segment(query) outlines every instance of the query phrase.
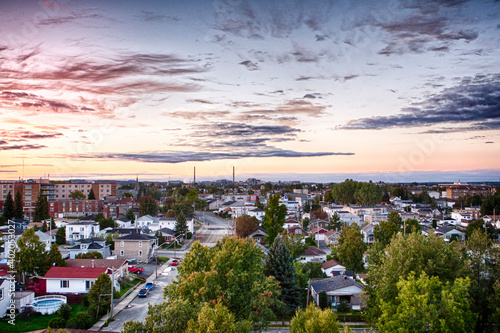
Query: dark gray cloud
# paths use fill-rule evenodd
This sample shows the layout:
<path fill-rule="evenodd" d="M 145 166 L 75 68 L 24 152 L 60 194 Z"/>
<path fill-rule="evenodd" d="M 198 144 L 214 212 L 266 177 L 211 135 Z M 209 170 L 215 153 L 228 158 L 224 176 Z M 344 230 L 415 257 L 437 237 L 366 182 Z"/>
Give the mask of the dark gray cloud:
<path fill-rule="evenodd" d="M 255 125 L 240 123 L 220 122 L 222 123 L 214 123 L 197 126 L 197 130 L 192 133 L 192 136 L 197 137 L 215 137 L 219 138 L 230 137 L 237 137 L 246 136 L 257 137 L 263 135 L 294 135 L 301 131 L 290 126 L 268 125 Z"/>
<path fill-rule="evenodd" d="M 46 148 L 47 146 L 36 144 L 26 144 L 24 145 L 1 145 L 0 147 L 0 151 L 11 150 L 29 150 Z"/>
<path fill-rule="evenodd" d="M 417 127 L 433 125 L 456 125 L 437 129 L 429 129 L 426 133 L 439 133 L 470 130 L 487 130 L 500 129 L 500 73 L 491 75 L 480 75 L 463 78 L 458 85 L 444 90 L 418 103 L 413 103 L 410 107 L 404 108 L 400 114 L 389 116 L 382 116 L 358 119 L 350 121 L 347 125 L 340 127 L 346 129 L 380 129 L 400 127 Z"/>
<path fill-rule="evenodd" d="M 175 152 L 154 152 L 132 153 L 100 153 L 85 155 L 76 155 L 72 157 L 77 158 L 115 160 L 127 160 L 150 163 L 164 163 L 173 164 L 187 162 L 196 162 L 217 160 L 230 159 L 252 158 L 273 157 L 315 157 L 324 156 L 347 155 L 355 155 L 352 153 L 318 152 L 300 152 L 289 150 L 285 150 L 277 148 L 269 148 L 265 149 L 239 152 L 193 152 L 189 151 Z"/>
<path fill-rule="evenodd" d="M 244 65 L 248 70 L 253 71 L 258 70 L 259 68 L 257 64 L 249 60 L 247 60 L 239 63 L 240 65 Z"/>

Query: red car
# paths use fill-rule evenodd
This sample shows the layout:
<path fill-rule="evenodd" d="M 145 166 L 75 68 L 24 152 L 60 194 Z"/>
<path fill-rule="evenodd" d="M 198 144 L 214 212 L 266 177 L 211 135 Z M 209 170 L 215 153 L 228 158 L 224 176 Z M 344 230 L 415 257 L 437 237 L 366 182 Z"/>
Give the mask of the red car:
<path fill-rule="evenodd" d="M 128 268 L 128 272 L 138 274 L 142 273 L 144 269 L 142 268 L 137 267 L 134 265 L 129 265 Z"/>
<path fill-rule="evenodd" d="M 171 263 L 171 266 L 177 266 L 179 263 L 177 259 L 173 259 Z"/>

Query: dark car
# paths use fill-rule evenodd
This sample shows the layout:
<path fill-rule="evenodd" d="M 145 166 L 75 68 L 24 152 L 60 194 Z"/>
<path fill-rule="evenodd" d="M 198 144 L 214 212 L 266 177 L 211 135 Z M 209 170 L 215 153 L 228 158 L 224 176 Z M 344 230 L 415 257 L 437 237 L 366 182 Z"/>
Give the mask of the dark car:
<path fill-rule="evenodd" d="M 145 284 L 145 288 L 149 290 L 150 291 L 152 291 L 155 287 L 154 283 L 152 282 L 148 282 Z"/>
<path fill-rule="evenodd" d="M 149 294 L 149 290 L 146 288 L 144 288 L 140 290 L 138 294 L 138 297 L 145 297 Z"/>

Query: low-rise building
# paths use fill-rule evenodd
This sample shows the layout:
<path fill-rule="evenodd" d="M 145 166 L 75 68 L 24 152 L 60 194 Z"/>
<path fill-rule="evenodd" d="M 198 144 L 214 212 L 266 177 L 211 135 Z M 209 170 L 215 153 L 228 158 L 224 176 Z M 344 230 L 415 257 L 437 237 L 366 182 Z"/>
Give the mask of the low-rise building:
<path fill-rule="evenodd" d="M 118 259 L 137 259 L 138 262 L 148 262 L 151 257 L 153 256 L 158 245 L 158 242 L 156 237 L 145 234 L 134 233 L 114 239 L 115 248 L 115 254 Z"/>

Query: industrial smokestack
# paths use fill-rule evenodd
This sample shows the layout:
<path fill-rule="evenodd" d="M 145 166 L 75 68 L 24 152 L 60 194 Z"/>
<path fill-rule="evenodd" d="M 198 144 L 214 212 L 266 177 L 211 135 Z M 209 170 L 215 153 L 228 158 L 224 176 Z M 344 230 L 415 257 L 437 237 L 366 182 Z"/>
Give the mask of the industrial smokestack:
<path fill-rule="evenodd" d="M 193 187 L 196 183 L 196 167 L 194 167 L 194 176 Z"/>
<path fill-rule="evenodd" d="M 233 165 L 233 195 L 235 192 L 235 168 Z"/>

